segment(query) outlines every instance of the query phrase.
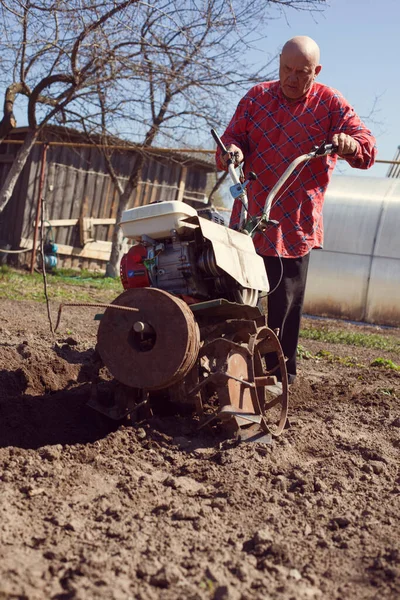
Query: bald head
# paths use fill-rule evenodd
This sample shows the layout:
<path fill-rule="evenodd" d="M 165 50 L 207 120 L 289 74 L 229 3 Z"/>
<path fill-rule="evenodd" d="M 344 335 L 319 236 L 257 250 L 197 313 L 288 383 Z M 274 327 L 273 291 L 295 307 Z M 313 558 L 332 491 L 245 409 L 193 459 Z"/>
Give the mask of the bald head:
<path fill-rule="evenodd" d="M 296 54 L 310 60 L 316 65 L 318 65 L 320 60 L 320 51 L 319 47 L 315 41 L 311 38 L 307 36 L 296 36 L 285 43 L 282 49 L 282 55 L 291 55 Z"/>
<path fill-rule="evenodd" d="M 279 75 L 282 90 L 287 99 L 292 100 L 299 99 L 305 95 L 311 87 L 315 78 L 321 70 L 320 59 L 320 51 L 316 42 L 311 38 L 307 36 L 297 36 L 284 43 L 280 57 L 280 66 Z"/>

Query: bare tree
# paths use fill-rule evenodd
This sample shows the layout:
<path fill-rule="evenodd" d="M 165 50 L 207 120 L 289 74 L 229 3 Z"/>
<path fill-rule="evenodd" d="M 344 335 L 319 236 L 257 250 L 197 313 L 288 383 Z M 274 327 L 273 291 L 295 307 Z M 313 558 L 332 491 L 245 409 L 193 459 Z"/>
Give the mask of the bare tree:
<path fill-rule="evenodd" d="M 121 135 L 127 135 L 139 145 L 141 152 L 133 164 L 129 180 L 123 188 L 112 165 L 111 157 L 106 155 L 108 169 L 120 196 L 117 217 L 118 223 L 139 181 L 146 152 L 157 139 L 172 146 L 188 138 L 193 147 L 198 142 L 198 132 L 226 122 L 227 110 L 232 110 L 228 100 L 230 94 L 237 96 L 245 92 L 251 84 L 271 77 L 271 60 L 256 71 L 245 60 L 246 53 L 255 42 L 272 6 L 299 8 L 303 6 L 309 9 L 319 5 L 319 1 L 307 0 L 296 2 L 281 0 L 204 0 L 200 3 L 190 2 L 153 0 L 152 4 L 142 5 L 133 29 L 127 24 L 127 34 L 130 39 L 136 35 L 138 46 L 132 60 L 126 62 L 124 76 L 111 85 L 99 90 L 98 103 L 99 125 L 95 123 L 91 112 L 92 129 L 82 111 L 78 118 L 89 135 L 100 132 L 105 137 L 110 131 L 110 126 Z M 112 251 L 107 273 L 111 275 L 117 272 L 123 245 L 122 230 L 115 228 L 112 243 Z"/>
<path fill-rule="evenodd" d="M 270 61 L 256 71 L 245 60 L 248 50 L 256 45 L 273 10 L 319 10 L 326 0 L 23 0 L 0 0 L 0 73 L 10 81 L 5 94 L 4 116 L 0 126 L 0 141 L 15 125 L 13 107 L 16 95 L 26 95 L 29 132 L 0 192 L 0 212 L 4 209 L 33 144 L 45 125 L 54 121 L 77 126 L 85 131 L 90 139 L 115 135 L 135 141 L 141 150 L 133 164 L 128 182 L 122 186 L 113 167 L 112 156 L 106 156 L 109 171 L 120 197 L 117 219 L 119 221 L 139 180 L 146 152 L 157 139 L 172 146 L 185 139 L 197 143 L 199 131 L 226 122 L 225 103 L 230 111 L 229 94 L 240 95 L 253 83 L 270 78 Z M 113 272 L 119 263 L 122 245 L 122 232 L 116 226 L 110 263 Z"/>
<path fill-rule="evenodd" d="M 97 92 L 98 87 L 117 77 L 119 65 L 115 62 L 114 49 L 110 43 L 111 36 L 107 27 L 111 21 L 115 27 L 115 19 L 130 7 L 137 4 L 139 0 L 127 0 L 117 3 L 108 0 L 98 5 L 94 2 L 83 2 L 76 0 L 68 2 L 27 1 L 3 0 L 0 5 L 1 10 L 0 31 L 1 36 L 0 48 L 3 58 L 0 67 L 6 77 L 12 75 L 13 80 L 7 88 L 5 94 L 4 115 L 0 125 L 0 142 L 16 125 L 13 109 L 16 96 L 20 94 L 27 98 L 27 118 L 29 131 L 8 173 L 0 192 L 0 213 L 4 209 L 12 194 L 15 185 L 33 145 L 46 124 L 56 119 L 64 121 L 67 107 L 81 102 Z"/>

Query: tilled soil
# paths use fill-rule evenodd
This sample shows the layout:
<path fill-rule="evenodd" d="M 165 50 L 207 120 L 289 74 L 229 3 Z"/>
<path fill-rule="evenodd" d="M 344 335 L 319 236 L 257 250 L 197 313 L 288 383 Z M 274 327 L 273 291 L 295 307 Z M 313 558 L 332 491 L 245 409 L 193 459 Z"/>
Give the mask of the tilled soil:
<path fill-rule="evenodd" d="M 302 346 L 314 356 L 319 349 L 330 350 L 332 360 L 301 359 L 301 373 L 290 394 L 290 427 L 272 445 L 240 444 L 219 437 L 211 431 L 197 432 L 190 417 L 157 416 L 139 425 L 115 425 L 86 406 L 93 370 L 93 351 L 97 326 L 91 309 L 72 309 L 63 316 L 60 332 L 51 337 L 45 306 L 36 303 L 0 301 L 0 599 L 226 600 L 395 599 L 400 597 L 399 499 L 400 491 L 400 372 L 368 365 L 377 356 L 399 362 L 399 357 L 385 352 L 302 340 Z M 383 334 L 400 339 L 400 330 L 389 330 Z"/>

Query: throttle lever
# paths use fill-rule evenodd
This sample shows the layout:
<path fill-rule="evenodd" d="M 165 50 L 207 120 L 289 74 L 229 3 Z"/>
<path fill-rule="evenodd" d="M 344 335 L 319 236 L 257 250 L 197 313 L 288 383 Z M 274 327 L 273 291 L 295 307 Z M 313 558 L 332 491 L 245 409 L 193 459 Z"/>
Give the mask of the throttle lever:
<path fill-rule="evenodd" d="M 235 199 L 243 194 L 247 185 L 252 181 L 253 181 L 257 180 L 257 176 L 254 172 L 250 172 L 248 173 L 248 177 L 242 184 L 241 182 L 230 187 L 230 192 L 233 199 Z"/>

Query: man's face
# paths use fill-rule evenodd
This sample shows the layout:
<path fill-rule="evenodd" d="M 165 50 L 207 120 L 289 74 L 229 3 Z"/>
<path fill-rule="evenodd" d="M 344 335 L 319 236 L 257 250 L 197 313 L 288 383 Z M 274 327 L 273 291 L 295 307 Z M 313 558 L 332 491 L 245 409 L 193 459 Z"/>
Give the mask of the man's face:
<path fill-rule="evenodd" d="M 283 94 L 289 99 L 293 100 L 298 99 L 305 95 L 310 88 L 316 75 L 320 72 L 322 66 L 314 64 L 314 61 L 310 58 L 291 50 L 281 53 L 280 60 L 279 77 Z"/>

